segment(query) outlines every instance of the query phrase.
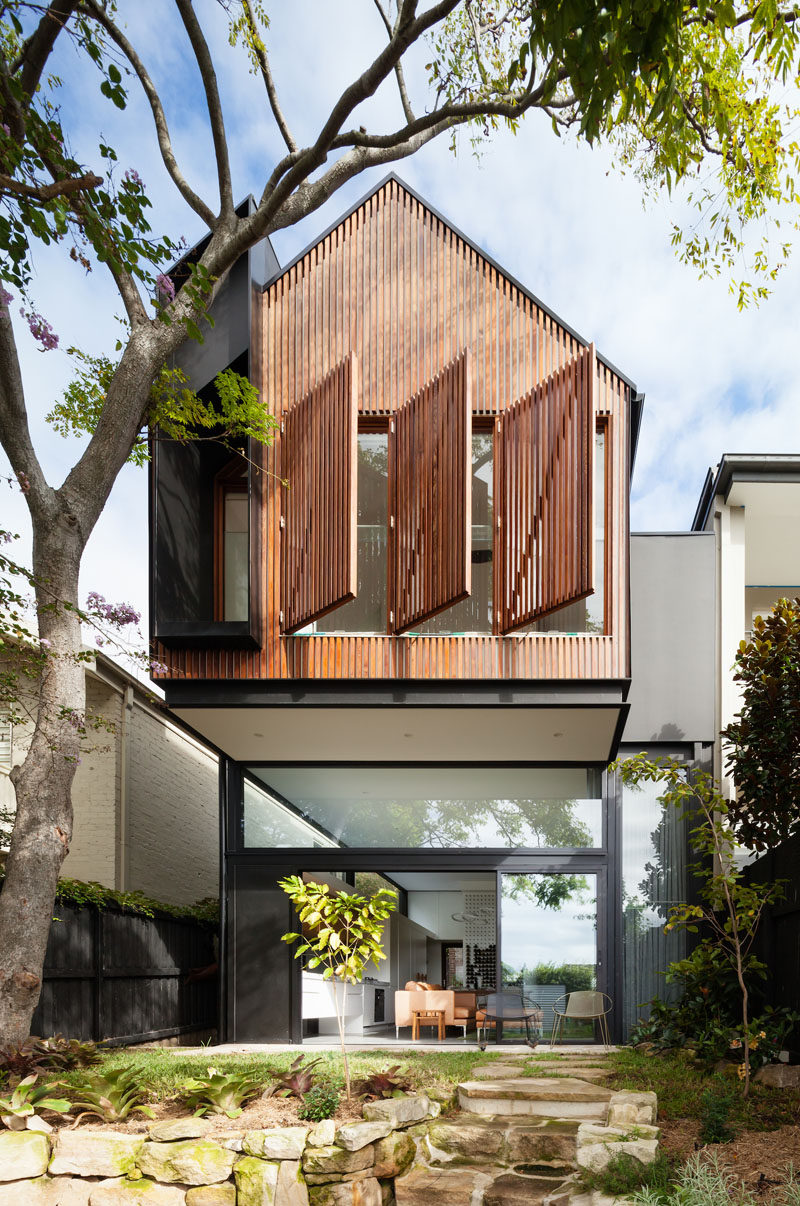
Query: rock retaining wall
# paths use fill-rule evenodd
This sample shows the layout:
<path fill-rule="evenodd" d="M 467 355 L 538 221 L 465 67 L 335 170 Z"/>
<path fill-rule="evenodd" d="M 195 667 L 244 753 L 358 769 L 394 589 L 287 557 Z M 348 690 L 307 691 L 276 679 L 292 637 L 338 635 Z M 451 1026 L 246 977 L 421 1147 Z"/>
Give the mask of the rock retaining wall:
<path fill-rule="evenodd" d="M 96 1130 L 61 1130 L 50 1135 L 29 1131 L 0 1131 L 0 1206 L 394 1206 L 423 1206 L 435 1202 L 455 1206 L 481 1200 L 487 1206 L 552 1199 L 554 1206 L 569 1199 L 568 1189 L 576 1165 L 596 1169 L 615 1152 L 625 1150 L 645 1163 L 654 1158 L 657 1137 L 654 1094 L 614 1094 L 609 1105 L 609 1125 L 540 1119 L 489 1118 L 463 1114 L 439 1121 L 440 1106 L 423 1095 L 394 1098 L 364 1105 L 364 1120 L 336 1127 L 333 1122 L 211 1135 L 212 1122 L 190 1117 L 151 1125 L 146 1135 Z"/>

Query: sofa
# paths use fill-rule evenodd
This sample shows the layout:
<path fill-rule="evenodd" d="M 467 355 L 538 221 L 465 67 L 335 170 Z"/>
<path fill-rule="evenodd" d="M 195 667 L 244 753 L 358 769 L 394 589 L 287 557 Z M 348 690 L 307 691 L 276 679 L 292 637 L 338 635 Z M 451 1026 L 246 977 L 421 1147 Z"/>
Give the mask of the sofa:
<path fill-rule="evenodd" d="M 396 1036 L 399 1039 L 399 1027 L 412 1026 L 412 1014 L 414 1010 L 440 1010 L 444 1012 L 444 1025 L 462 1028 L 465 1040 L 469 1028 L 474 1028 L 476 1012 L 476 992 L 443 989 L 440 985 L 417 981 L 408 981 L 404 989 L 395 992 L 394 1001 Z"/>

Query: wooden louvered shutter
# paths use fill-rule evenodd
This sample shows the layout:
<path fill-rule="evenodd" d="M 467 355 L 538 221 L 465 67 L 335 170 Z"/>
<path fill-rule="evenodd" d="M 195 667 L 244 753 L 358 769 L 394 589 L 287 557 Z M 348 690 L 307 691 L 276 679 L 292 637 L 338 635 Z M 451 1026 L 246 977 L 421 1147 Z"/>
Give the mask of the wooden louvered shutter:
<path fill-rule="evenodd" d="M 281 633 L 292 633 L 357 596 L 357 415 L 358 381 L 356 356 L 350 354 L 286 413 L 282 437 L 281 476 L 287 481 L 282 491 L 283 501 L 281 567 Z"/>
<path fill-rule="evenodd" d="M 390 630 L 400 634 L 468 596 L 471 588 L 471 395 L 469 357 L 464 351 L 396 412 L 390 448 L 390 494 L 393 519 L 390 577 Z"/>
<path fill-rule="evenodd" d="M 595 350 L 592 344 L 507 409 L 500 418 L 497 441 L 496 519 L 498 630 L 504 634 L 593 593 L 593 472 L 595 429 Z"/>

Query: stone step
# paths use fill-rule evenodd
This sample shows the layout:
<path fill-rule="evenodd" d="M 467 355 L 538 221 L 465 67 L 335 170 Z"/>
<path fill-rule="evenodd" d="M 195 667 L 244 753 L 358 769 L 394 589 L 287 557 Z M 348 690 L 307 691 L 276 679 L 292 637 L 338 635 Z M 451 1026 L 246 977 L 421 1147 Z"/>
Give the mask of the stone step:
<path fill-rule="evenodd" d="M 583 1067 L 579 1065 L 571 1065 L 567 1067 L 560 1067 L 556 1065 L 544 1064 L 540 1067 L 535 1064 L 530 1064 L 530 1072 L 542 1076 L 546 1075 L 556 1077 L 572 1077 L 593 1082 L 602 1082 L 610 1079 L 616 1074 L 613 1068 Z M 476 1076 L 472 1079 L 481 1079 Z"/>
<path fill-rule="evenodd" d="M 540 1203 L 557 1193 L 566 1178 L 532 1176 L 502 1167 L 483 1166 L 479 1167 L 434 1168 L 416 1164 L 409 1172 L 395 1180 L 394 1191 L 397 1206 L 448 1206 L 472 1206 L 476 1201 L 486 1206 L 519 1206 Z"/>
<path fill-rule="evenodd" d="M 528 1115 L 548 1118 L 606 1121 L 611 1092 L 601 1086 L 573 1077 L 555 1077 L 539 1078 L 526 1078 L 491 1080 L 475 1080 L 464 1082 L 458 1086 L 459 1104 L 462 1110 L 469 1113 L 485 1115 Z"/>
<path fill-rule="evenodd" d="M 515 1166 L 525 1166 L 529 1175 L 568 1175 L 576 1165 L 578 1120 L 561 1122 L 548 1119 L 530 1119 L 486 1116 L 467 1112 L 430 1123 L 422 1145 L 425 1161 L 433 1165 L 450 1165 L 462 1163 L 503 1163 Z"/>

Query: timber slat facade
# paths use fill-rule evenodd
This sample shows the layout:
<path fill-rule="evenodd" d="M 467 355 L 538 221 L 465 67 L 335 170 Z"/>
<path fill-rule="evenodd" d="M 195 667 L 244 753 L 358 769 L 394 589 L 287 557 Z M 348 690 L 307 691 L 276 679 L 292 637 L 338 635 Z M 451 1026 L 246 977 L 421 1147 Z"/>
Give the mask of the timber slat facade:
<path fill-rule="evenodd" d="M 570 363 L 585 363 L 586 345 L 392 177 L 254 298 L 252 372 L 269 412 L 281 419 L 349 356 L 358 364 L 357 413 L 366 424 L 389 419 L 465 349 L 473 418 L 486 425 Z M 282 438 L 266 451 L 259 538 L 266 553 L 260 564 L 262 609 L 260 649 L 157 649 L 156 657 L 170 666 L 172 677 L 187 679 L 517 679 L 562 680 L 623 679 L 629 677 L 628 587 L 628 484 L 631 387 L 605 363 L 594 361 L 594 420 L 605 432 L 606 512 L 605 573 L 605 635 L 518 634 L 445 636 L 343 635 L 281 635 L 281 590 Z M 558 489 L 576 490 L 579 498 L 562 498 L 560 516 L 585 515 L 586 497 L 591 505 L 590 448 L 577 447 L 568 451 L 569 470 Z M 551 532 L 552 547 L 563 549 L 565 540 L 578 540 L 587 559 L 593 542 L 581 532 L 567 538 L 563 521 Z M 586 582 L 586 562 L 565 571 L 573 587 Z M 580 465 L 585 477 L 579 482 L 569 475 Z"/>

